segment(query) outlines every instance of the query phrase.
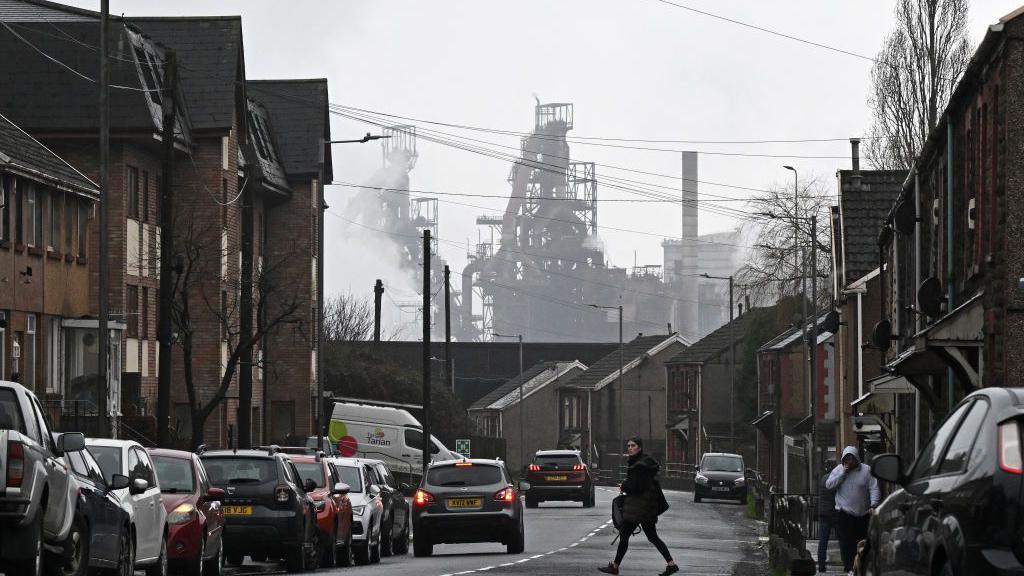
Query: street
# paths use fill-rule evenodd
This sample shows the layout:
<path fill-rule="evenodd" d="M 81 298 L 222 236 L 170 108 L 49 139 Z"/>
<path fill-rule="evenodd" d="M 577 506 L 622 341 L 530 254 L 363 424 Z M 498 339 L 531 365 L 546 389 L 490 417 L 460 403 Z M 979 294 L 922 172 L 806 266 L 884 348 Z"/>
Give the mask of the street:
<path fill-rule="evenodd" d="M 507 555 L 499 544 L 439 545 L 433 557 L 417 558 L 410 555 L 383 559 L 380 565 L 320 570 L 316 574 L 342 574 L 349 576 L 384 574 L 391 576 L 449 576 L 480 573 L 495 574 L 568 575 L 597 573 L 597 568 L 613 559 L 615 548 L 610 545 L 615 535 L 610 519 L 610 502 L 614 495 L 610 488 L 598 488 L 596 508 L 584 509 L 577 503 L 542 503 L 538 509 L 527 510 L 526 551 L 519 555 Z M 683 575 L 706 575 L 756 574 L 756 566 L 766 563 L 755 550 L 759 534 L 755 523 L 744 516 L 746 508 L 730 502 L 694 503 L 690 492 L 666 491 L 671 508 L 658 520 L 659 533 L 668 545 Z M 656 574 L 665 568 L 663 561 L 641 533 L 632 538 L 629 551 L 621 567 L 622 574 Z M 269 564 L 247 565 L 227 572 L 233 576 L 283 573 L 281 566 Z"/>

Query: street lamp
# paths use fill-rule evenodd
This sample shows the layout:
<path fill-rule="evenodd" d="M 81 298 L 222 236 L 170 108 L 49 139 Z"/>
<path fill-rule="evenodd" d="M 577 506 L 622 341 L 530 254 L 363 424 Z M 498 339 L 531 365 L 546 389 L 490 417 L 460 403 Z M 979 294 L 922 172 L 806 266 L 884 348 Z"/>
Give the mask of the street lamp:
<path fill-rule="evenodd" d="M 520 462 L 519 460 L 520 470 L 525 464 L 524 418 L 525 407 L 524 404 L 524 388 L 523 375 L 524 371 L 523 360 L 523 338 L 522 334 L 508 335 L 496 333 L 492 333 L 492 337 L 501 338 L 516 338 L 518 342 L 519 370 L 519 426 Z"/>
<path fill-rule="evenodd" d="M 324 324 L 323 320 L 324 308 L 323 274 L 324 246 L 324 228 L 323 224 L 326 205 L 324 198 L 325 157 L 327 145 L 333 144 L 363 143 L 391 137 L 390 135 L 374 135 L 368 132 L 361 139 L 333 140 L 320 139 L 319 148 L 318 219 L 317 242 L 317 295 L 318 299 L 317 338 L 316 372 L 317 384 L 316 426 L 317 442 L 318 450 L 323 444 L 323 434 L 325 426 L 325 418 L 323 404 L 323 362 Z M 266 402 L 266 380 L 264 380 L 264 388 L 263 401 Z"/>
<path fill-rule="evenodd" d="M 623 311 L 623 305 L 613 306 L 605 306 L 589 303 L 586 305 L 594 309 L 608 310 L 618 310 L 619 362 L 617 411 L 618 423 L 618 446 L 617 451 L 619 458 L 618 474 L 622 475 L 622 469 L 625 463 L 623 449 L 624 446 L 622 413 L 624 408 L 623 403 Z M 588 406 L 588 414 L 590 409 L 592 407 Z"/>
<path fill-rule="evenodd" d="M 730 444 L 732 452 L 736 453 L 735 418 L 735 343 L 733 331 L 734 310 L 734 277 L 731 275 L 727 277 L 709 275 L 708 273 L 703 273 L 702 277 L 709 279 L 720 280 L 727 280 L 729 284 L 729 319 L 728 332 L 730 352 L 730 365 L 729 369 L 730 385 Z"/>

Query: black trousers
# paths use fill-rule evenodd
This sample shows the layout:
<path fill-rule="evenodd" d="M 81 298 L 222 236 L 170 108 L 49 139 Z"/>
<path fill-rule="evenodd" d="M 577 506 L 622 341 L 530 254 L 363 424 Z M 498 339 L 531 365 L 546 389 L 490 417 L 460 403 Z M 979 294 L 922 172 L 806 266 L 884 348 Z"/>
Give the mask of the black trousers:
<path fill-rule="evenodd" d="M 628 549 L 629 539 L 639 525 L 641 527 L 649 542 L 653 544 L 661 554 L 666 562 L 671 562 L 672 558 L 667 546 L 659 537 L 656 530 L 656 522 L 647 522 L 639 523 L 628 521 L 624 521 L 620 529 L 618 546 L 614 562 L 617 566 L 620 564 Z"/>
<path fill-rule="evenodd" d="M 848 572 L 852 569 L 857 550 L 857 544 L 867 537 L 867 532 L 870 515 L 857 516 L 851 515 L 843 511 L 837 511 L 835 518 L 839 540 L 839 544 L 844 570 Z"/>

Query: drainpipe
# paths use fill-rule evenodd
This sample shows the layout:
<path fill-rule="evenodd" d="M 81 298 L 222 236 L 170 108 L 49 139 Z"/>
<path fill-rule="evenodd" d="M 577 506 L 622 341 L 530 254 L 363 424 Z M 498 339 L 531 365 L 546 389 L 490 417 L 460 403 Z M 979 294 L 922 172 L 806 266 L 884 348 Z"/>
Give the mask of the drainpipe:
<path fill-rule="evenodd" d="M 856 294 L 857 302 L 857 330 L 855 343 L 857 351 L 857 374 L 858 398 L 862 397 L 864 393 L 863 358 L 863 348 L 861 344 L 863 341 L 863 291 L 858 290 Z"/>
<path fill-rule="evenodd" d="M 914 258 L 915 288 L 920 286 L 921 282 L 921 231 L 920 204 L 920 181 L 918 172 L 915 167 L 914 172 L 914 212 L 915 216 L 914 237 Z M 920 429 L 921 405 L 920 392 L 917 387 L 913 387 L 914 393 L 914 443 L 912 452 L 916 453 L 920 443 Z M 914 333 L 922 329 L 922 315 L 919 313 L 914 315 Z M 920 308 L 915 296 L 915 304 Z"/>
<path fill-rule="evenodd" d="M 953 166 L 954 158 L 953 135 L 953 119 L 951 115 L 947 120 L 947 180 L 946 203 L 946 241 L 947 293 L 947 314 L 953 310 L 955 305 L 954 299 L 953 242 L 954 238 L 953 227 L 953 179 L 954 173 Z M 951 366 L 947 371 L 947 412 L 951 411 L 954 404 L 954 376 Z"/>

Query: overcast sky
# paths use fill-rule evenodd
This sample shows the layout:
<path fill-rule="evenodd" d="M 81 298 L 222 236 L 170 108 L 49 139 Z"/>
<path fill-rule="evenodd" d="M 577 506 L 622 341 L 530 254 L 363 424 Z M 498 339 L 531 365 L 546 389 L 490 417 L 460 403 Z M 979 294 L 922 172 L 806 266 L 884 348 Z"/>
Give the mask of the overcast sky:
<path fill-rule="evenodd" d="M 328 77 L 331 102 L 407 117 L 524 132 L 532 129 L 534 94 L 543 102 L 573 102 L 576 128 L 569 135 L 666 140 L 777 140 L 862 136 L 871 122 L 867 103 L 870 61 L 787 40 L 650 0 L 391 1 L 387 0 L 301 1 L 111 0 L 111 12 L 132 15 L 242 14 L 248 78 Z M 676 0 L 683 4 L 860 54 L 874 56 L 892 24 L 893 0 L 848 1 Z M 822 177 L 833 194 L 835 170 L 850 167 L 848 142 L 819 143 L 654 145 L 661 148 L 838 158 L 759 158 L 700 155 L 700 180 L 758 188 L 793 180 L 782 164 L 794 164 L 802 178 Z M 680 232 L 679 206 L 616 203 L 599 205 L 598 224 L 648 233 L 600 230 L 612 265 L 661 264 L 660 235 L 676 238 Z M 412 189 L 507 195 L 509 163 L 423 141 L 419 142 L 419 162 L 412 174 Z M 573 158 L 598 162 L 598 175 L 637 179 L 672 188 L 680 181 L 601 168 L 603 164 L 679 176 L 679 153 L 571 145 Z M 474 207 L 441 202 L 439 236 L 446 240 L 476 243 L 475 216 L 504 208 L 500 199 L 450 198 Z M 361 183 L 381 164 L 380 146 L 368 144 L 334 146 L 335 180 Z M 974 0 L 970 17 L 973 40 L 978 43 L 988 26 L 1024 0 Z M 361 263 L 327 260 L 329 294 L 352 289 L 370 294 L 372 280 L 350 271 Z M 375 127 L 335 117 L 331 123 L 334 138 L 356 137 Z M 741 222 L 701 211 L 700 233 L 728 230 Z M 332 212 L 341 212 L 353 189 L 332 186 L 326 194 Z M 459 271 L 465 262 L 465 250 L 442 244 L 442 255 Z M 465 136 L 518 147 L 518 137 L 464 132 Z M 750 192 L 701 184 L 699 192 L 741 198 Z M 599 186 L 599 198 L 628 198 L 634 195 Z M 72 2 L 98 10 L 98 0 Z M 339 246 L 328 245 L 327 255 L 345 253 Z M 329 215 L 328 228 L 347 224 Z"/>

